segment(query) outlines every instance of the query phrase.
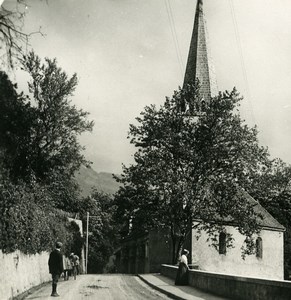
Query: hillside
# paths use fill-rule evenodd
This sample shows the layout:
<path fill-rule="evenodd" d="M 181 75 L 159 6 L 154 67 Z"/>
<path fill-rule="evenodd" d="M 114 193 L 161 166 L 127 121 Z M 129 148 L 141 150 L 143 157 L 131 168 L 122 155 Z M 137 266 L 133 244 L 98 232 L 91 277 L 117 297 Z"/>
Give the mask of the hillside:
<path fill-rule="evenodd" d="M 82 167 L 79 172 L 75 175 L 75 177 L 81 188 L 82 193 L 81 193 L 83 197 L 89 196 L 93 188 L 95 188 L 99 191 L 113 195 L 118 189 L 120 185 L 116 182 L 111 173 L 102 172 L 98 173 L 90 167 L 89 168 L 83 167 Z"/>

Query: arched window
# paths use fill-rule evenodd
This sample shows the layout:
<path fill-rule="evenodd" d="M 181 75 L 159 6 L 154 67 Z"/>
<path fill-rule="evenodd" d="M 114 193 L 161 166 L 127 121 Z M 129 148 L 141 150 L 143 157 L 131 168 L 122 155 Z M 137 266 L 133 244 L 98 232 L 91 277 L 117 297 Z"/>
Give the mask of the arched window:
<path fill-rule="evenodd" d="M 262 243 L 262 238 L 260 237 L 259 236 L 256 240 L 256 257 L 258 258 L 262 258 L 263 254 Z"/>
<path fill-rule="evenodd" d="M 219 235 L 219 254 L 226 254 L 226 233 L 222 232 Z"/>

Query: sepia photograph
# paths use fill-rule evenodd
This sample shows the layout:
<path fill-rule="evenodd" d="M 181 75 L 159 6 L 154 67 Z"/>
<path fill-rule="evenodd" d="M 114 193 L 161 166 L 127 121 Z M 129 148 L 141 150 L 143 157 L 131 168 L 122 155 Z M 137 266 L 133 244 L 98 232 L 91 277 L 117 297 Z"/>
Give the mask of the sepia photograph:
<path fill-rule="evenodd" d="M 174 299 L 235 300 L 291 300 L 291 0 L 0 0 L 0 300 L 49 299 L 56 297 L 65 300 L 97 299 L 112 300 Z"/>

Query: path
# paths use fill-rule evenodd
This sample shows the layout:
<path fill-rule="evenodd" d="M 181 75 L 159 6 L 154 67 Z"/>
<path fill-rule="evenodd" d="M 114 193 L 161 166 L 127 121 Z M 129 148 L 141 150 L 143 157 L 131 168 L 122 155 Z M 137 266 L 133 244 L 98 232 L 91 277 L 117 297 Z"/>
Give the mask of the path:
<path fill-rule="evenodd" d="M 58 287 L 58 294 L 61 296 L 57 298 L 53 297 L 50 297 L 51 291 L 51 284 L 46 285 L 32 294 L 25 298 L 26 300 L 31 299 L 41 299 L 79 300 L 83 299 L 90 300 L 96 299 L 109 300 L 150 300 L 169 299 L 168 297 L 157 291 L 149 287 L 149 286 L 136 276 L 116 274 L 104 275 L 78 275 L 76 280 L 71 279 L 68 281 L 60 280 Z"/>

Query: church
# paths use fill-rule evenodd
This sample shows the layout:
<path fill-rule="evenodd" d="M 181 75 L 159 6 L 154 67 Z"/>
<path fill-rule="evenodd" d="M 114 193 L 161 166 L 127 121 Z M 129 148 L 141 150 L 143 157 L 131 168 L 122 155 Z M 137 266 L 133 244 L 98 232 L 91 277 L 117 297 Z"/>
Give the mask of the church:
<path fill-rule="evenodd" d="M 241 253 L 241 249 L 246 237 L 239 233 L 233 224 L 225 224 L 226 232 L 219 233 L 219 252 L 207 242 L 207 234 L 202 232 L 200 239 L 196 239 L 197 233 L 193 228 L 186 246 L 190 252 L 189 262 L 194 266 L 200 270 L 211 272 L 249 277 L 263 278 L 283 280 L 284 276 L 284 244 L 283 246 L 285 228 L 275 219 L 254 199 L 245 191 L 241 191 L 240 196 L 246 198 L 253 206 L 256 213 L 260 214 L 262 218 L 259 222 L 261 231 L 256 237 L 256 254 L 248 256 L 243 260 Z M 116 262 L 118 271 L 126 273 L 138 273 L 159 272 L 161 264 L 171 263 L 171 250 L 170 243 L 162 232 L 147 232 L 137 236 L 129 235 L 124 239 L 120 249 L 116 253 Z M 183 86 L 184 86 L 198 78 L 200 85 L 200 94 L 205 101 L 218 94 L 218 89 L 209 46 L 207 38 L 205 18 L 203 11 L 203 0 L 197 0 L 193 31 L 190 46 Z M 235 240 L 233 248 L 228 249 L 226 246 L 226 233 L 232 234 Z"/>

